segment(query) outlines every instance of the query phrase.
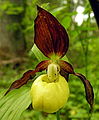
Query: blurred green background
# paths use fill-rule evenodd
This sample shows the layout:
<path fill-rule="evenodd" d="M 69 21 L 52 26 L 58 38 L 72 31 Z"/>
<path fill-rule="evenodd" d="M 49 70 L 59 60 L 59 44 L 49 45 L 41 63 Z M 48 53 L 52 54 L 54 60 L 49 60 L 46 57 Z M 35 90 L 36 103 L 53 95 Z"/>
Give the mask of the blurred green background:
<path fill-rule="evenodd" d="M 84 87 L 82 83 L 79 79 L 74 76 L 70 75 L 69 81 L 69 85 L 71 93 L 68 101 L 64 108 L 60 110 L 60 114 L 61 120 L 99 120 L 99 96 L 98 92 L 99 88 L 99 59 L 99 33 L 97 25 L 95 20 L 94 15 L 88 0 L 0 0 L 0 106 L 0 113 L 2 113 L 1 120 L 14 120 L 13 117 L 8 119 L 8 115 L 12 115 L 11 111 L 13 111 L 14 107 L 9 109 L 11 110 L 6 109 L 8 104 L 12 104 L 11 99 L 15 100 L 7 95 L 6 100 L 2 97 L 4 93 L 13 81 L 19 79 L 25 71 L 30 69 L 34 69 L 38 62 L 45 58 L 41 54 L 38 53 L 36 48 L 34 52 L 32 48 L 34 43 L 33 44 L 34 34 L 34 21 L 36 17 L 37 13 L 36 5 L 38 5 L 52 13 L 66 29 L 69 35 L 70 40 L 70 44 L 69 49 L 67 53 L 67 57 L 69 61 L 74 67 L 76 72 L 84 74 L 91 83 L 93 87 L 95 96 L 95 100 L 94 109 L 92 115 L 89 114 L 89 106 L 86 101 L 85 96 Z M 22 111 L 21 117 L 17 120 L 56 120 L 56 114 L 48 114 L 41 112 L 32 110 L 31 105 L 23 112 Z M 30 89 L 32 82 L 31 80 L 27 85 L 25 85 L 26 89 Z M 21 95 L 20 90 L 23 94 L 24 87 L 19 90 L 19 94 Z M 11 94 L 18 95 L 17 90 Z M 24 102 L 23 106 L 26 104 L 30 104 L 29 99 L 28 102 Z M 15 106 L 15 110 L 19 105 Z M 17 104 L 17 98 L 15 98 L 16 102 Z M 42 73 L 38 73 L 38 75 Z M 35 54 L 37 52 L 38 54 Z"/>

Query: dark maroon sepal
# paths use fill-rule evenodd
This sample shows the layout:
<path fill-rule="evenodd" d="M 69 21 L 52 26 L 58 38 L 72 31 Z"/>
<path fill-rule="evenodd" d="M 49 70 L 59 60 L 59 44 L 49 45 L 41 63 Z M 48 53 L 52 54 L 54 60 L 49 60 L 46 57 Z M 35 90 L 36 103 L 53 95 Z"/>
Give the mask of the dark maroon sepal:
<path fill-rule="evenodd" d="M 60 73 L 66 80 L 68 82 L 69 77 L 69 73 L 66 72 L 66 70 L 65 72 L 63 68 L 62 70 L 61 68 Z"/>
<path fill-rule="evenodd" d="M 32 78 L 33 78 L 33 74 L 35 77 L 35 73 L 38 71 L 34 70 L 30 70 L 26 72 L 25 72 L 22 77 L 21 79 L 20 77 L 20 79 L 13 82 L 10 87 L 5 94 L 5 95 L 9 93 L 7 92 L 9 92 L 14 89 L 19 88 L 25 84 Z"/>
<path fill-rule="evenodd" d="M 50 62 L 49 60 L 46 60 L 41 62 L 36 66 L 35 70 L 30 70 L 24 73 L 22 77 L 20 79 L 13 82 L 10 87 L 5 94 L 5 95 L 9 93 L 7 92 L 9 92 L 14 89 L 19 88 L 26 84 L 30 79 L 33 79 L 34 75 L 35 77 L 36 72 L 40 72 L 46 69 L 47 69 L 47 67 Z"/>
<path fill-rule="evenodd" d="M 54 54 L 60 57 L 60 58 L 64 56 L 66 53 L 68 49 L 69 45 L 69 40 L 68 35 L 65 29 L 64 28 L 53 15 L 38 6 L 37 5 L 38 13 L 37 18 L 35 20 L 35 24 L 34 28 L 35 32 L 34 42 L 37 46 L 42 52 L 44 55 L 50 58 Z"/>
<path fill-rule="evenodd" d="M 90 104 L 91 110 L 92 111 L 93 110 L 94 98 L 94 93 L 93 88 L 89 81 L 87 80 L 85 76 L 79 73 L 77 73 L 73 74 L 80 78 L 84 85 L 86 94 L 86 98 L 89 104 Z"/>
<path fill-rule="evenodd" d="M 43 60 L 45 61 L 41 61 L 36 67 L 36 71 L 37 70 L 40 72 L 46 69 L 47 69 L 48 66 L 51 62 L 51 60 Z"/>
<path fill-rule="evenodd" d="M 59 63 L 58 63 L 60 67 L 60 69 L 69 74 L 74 74 L 74 70 L 71 64 L 63 60 L 59 60 Z"/>

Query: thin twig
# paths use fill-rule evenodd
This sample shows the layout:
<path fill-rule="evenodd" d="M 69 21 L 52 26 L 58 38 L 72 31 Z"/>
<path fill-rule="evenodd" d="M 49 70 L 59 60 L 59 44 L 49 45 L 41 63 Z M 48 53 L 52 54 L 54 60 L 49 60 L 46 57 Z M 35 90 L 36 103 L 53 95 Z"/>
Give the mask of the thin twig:
<path fill-rule="evenodd" d="M 14 58 L 12 59 L 6 60 L 2 60 L 0 61 L 0 65 L 3 65 L 15 63 L 19 62 L 20 63 L 28 60 L 25 58 Z"/>

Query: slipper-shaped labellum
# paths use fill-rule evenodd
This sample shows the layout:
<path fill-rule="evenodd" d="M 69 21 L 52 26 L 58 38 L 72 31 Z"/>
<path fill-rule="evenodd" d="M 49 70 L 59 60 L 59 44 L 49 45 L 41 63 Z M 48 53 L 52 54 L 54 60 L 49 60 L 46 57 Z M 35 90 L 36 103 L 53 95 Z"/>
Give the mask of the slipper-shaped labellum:
<path fill-rule="evenodd" d="M 38 14 L 35 20 L 35 24 L 34 27 L 35 33 L 34 42 L 36 45 L 40 50 L 46 57 L 50 58 L 50 60 L 41 61 L 36 67 L 35 70 L 30 70 L 25 73 L 24 74 L 19 80 L 17 80 L 14 82 L 12 84 L 6 93 L 6 94 L 10 91 L 16 88 L 19 88 L 25 84 L 32 78 L 36 75 L 36 72 L 40 72 L 44 70 L 47 70 L 47 73 L 40 76 L 33 82 L 30 92 L 32 104 L 34 109 L 46 112 L 51 113 L 58 111 L 59 109 L 63 107 L 67 100 L 69 96 L 69 91 L 68 80 L 69 74 L 72 74 L 80 78 L 85 88 L 86 98 L 90 106 L 92 111 L 94 100 L 94 94 L 93 89 L 90 83 L 86 78 L 86 77 L 79 73 L 75 73 L 73 68 L 71 64 L 65 61 L 61 60 L 61 59 L 66 53 L 68 49 L 69 45 L 69 40 L 68 35 L 65 29 L 64 28 L 53 15 L 38 6 L 37 5 L 38 13 Z"/>
<path fill-rule="evenodd" d="M 30 94 L 31 94 L 33 108 L 36 110 L 43 111 L 48 113 L 52 113 L 57 111 L 64 106 L 65 102 L 66 103 L 69 96 L 69 89 L 68 84 L 66 80 L 63 76 L 59 75 L 59 77 L 56 81 L 52 82 L 50 82 L 47 74 L 46 74 L 39 76 L 34 82 L 32 86 Z"/>

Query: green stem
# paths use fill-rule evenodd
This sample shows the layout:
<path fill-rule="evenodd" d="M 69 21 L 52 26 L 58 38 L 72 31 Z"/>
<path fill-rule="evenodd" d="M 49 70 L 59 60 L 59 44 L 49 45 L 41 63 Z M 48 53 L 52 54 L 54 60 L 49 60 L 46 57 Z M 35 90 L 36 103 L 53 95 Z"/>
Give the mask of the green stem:
<path fill-rule="evenodd" d="M 57 120 L 60 120 L 60 111 L 57 111 L 56 114 Z"/>
<path fill-rule="evenodd" d="M 88 47 L 89 43 L 87 39 L 86 41 L 86 45 L 85 52 L 85 72 L 87 79 L 88 77 Z"/>

